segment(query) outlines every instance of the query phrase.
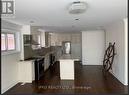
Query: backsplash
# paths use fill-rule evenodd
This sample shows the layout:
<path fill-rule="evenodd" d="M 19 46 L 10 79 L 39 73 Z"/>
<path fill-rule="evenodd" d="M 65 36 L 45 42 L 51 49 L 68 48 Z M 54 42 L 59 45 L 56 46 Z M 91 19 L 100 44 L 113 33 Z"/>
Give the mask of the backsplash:
<path fill-rule="evenodd" d="M 43 56 L 47 53 L 51 51 L 51 48 L 50 47 L 46 48 L 42 47 L 41 49 L 33 50 L 33 55 L 36 56 Z"/>
<path fill-rule="evenodd" d="M 49 52 L 53 51 L 57 51 L 57 50 L 61 49 L 61 46 L 52 46 L 50 47 L 46 47 L 48 48 L 42 47 L 42 48 L 37 50 L 33 50 L 33 56 L 43 56 Z"/>

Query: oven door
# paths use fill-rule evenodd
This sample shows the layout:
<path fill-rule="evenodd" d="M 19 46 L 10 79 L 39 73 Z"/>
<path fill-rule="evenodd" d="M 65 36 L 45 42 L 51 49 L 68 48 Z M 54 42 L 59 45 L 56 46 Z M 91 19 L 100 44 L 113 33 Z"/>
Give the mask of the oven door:
<path fill-rule="evenodd" d="M 36 59 L 34 63 L 35 65 L 35 81 L 38 81 L 44 74 L 44 58 L 40 59 Z"/>

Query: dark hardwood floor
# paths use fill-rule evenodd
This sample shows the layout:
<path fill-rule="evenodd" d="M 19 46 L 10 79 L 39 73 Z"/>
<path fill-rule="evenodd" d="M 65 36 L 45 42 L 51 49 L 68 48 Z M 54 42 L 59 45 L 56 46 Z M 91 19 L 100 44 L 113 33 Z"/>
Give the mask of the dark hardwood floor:
<path fill-rule="evenodd" d="M 128 92 L 128 86 L 125 86 L 121 83 L 113 76 L 109 73 L 108 72 L 106 76 L 103 75 L 102 70 L 102 66 L 83 66 L 77 62 L 75 62 L 75 79 L 74 81 L 70 80 L 60 80 L 59 75 L 59 63 L 54 64 L 54 66 L 47 70 L 44 77 L 42 77 L 40 81 L 31 83 L 26 83 L 25 85 L 21 85 L 21 83 L 19 83 L 4 94 L 38 94 L 55 93 L 72 94 L 80 94 L 78 93 L 85 94 L 90 94 L 88 93 L 95 94 L 103 94 L 107 93 L 111 94 L 127 94 Z"/>

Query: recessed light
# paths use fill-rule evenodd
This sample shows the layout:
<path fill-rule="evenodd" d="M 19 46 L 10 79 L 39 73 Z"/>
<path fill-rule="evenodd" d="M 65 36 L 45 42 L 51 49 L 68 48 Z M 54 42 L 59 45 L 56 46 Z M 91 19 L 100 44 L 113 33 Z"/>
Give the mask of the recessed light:
<path fill-rule="evenodd" d="M 77 17 L 75 20 L 79 20 Z"/>
<path fill-rule="evenodd" d="M 30 23 L 34 23 L 34 21 L 30 21 Z"/>

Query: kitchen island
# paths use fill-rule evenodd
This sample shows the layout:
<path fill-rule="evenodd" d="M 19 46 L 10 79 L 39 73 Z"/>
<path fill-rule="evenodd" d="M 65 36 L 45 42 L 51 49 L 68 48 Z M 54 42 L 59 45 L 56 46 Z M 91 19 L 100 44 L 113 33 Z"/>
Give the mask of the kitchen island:
<path fill-rule="evenodd" d="M 78 61 L 80 59 L 75 58 L 73 55 L 69 54 L 63 54 L 60 58 L 59 60 L 60 64 L 60 79 L 63 80 L 74 80 L 75 73 L 74 62 L 74 61 Z"/>

